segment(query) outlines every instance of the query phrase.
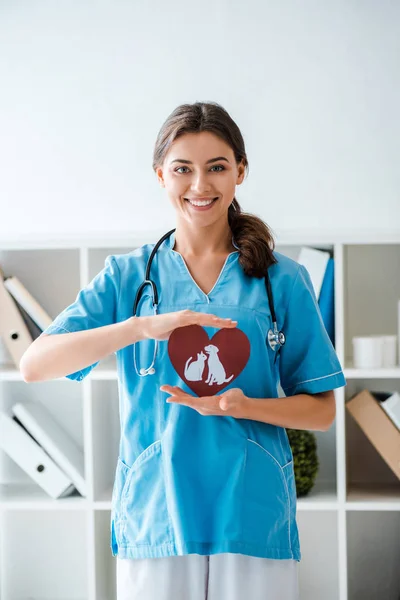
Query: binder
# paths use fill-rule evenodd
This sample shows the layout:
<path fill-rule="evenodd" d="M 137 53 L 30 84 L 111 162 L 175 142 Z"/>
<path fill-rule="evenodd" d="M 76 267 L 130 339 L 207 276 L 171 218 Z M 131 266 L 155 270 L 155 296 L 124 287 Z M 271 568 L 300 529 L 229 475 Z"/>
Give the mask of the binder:
<path fill-rule="evenodd" d="M 65 473 L 74 484 L 76 488 L 82 496 L 86 496 L 86 484 L 84 476 L 84 458 L 83 453 L 74 441 L 60 425 L 56 421 L 51 414 L 42 404 L 33 402 L 26 402 L 22 403 L 17 403 L 12 406 L 12 411 L 19 421 Z"/>
<path fill-rule="evenodd" d="M 18 369 L 22 356 L 33 341 L 32 337 L 28 328 L 12 297 L 5 286 L 1 269 L 0 270 L 0 335 L 12 358 Z"/>
<path fill-rule="evenodd" d="M 334 258 L 329 258 L 326 268 L 325 274 L 321 288 L 318 302 L 319 304 L 321 315 L 323 319 L 325 327 L 334 347 L 335 344 L 335 333 L 334 310 Z"/>
<path fill-rule="evenodd" d="M 330 253 L 326 251 L 323 251 L 308 247 L 302 247 L 298 257 L 297 262 L 303 265 L 307 270 L 310 276 L 314 289 L 317 300 L 319 299 L 321 289 L 324 278 L 327 265 L 330 257 Z"/>
<path fill-rule="evenodd" d="M 17 307 L 25 322 L 33 340 L 34 340 L 41 335 L 42 331 L 41 329 L 35 322 L 31 317 L 19 303 L 14 298 L 14 302 L 15 302 Z"/>
<path fill-rule="evenodd" d="M 60 498 L 71 494 L 75 488 L 71 480 L 55 463 L 52 459 L 40 446 L 26 430 L 19 424 L 17 419 L 0 410 L 0 447 L 37 483 L 54 499 Z"/>
<path fill-rule="evenodd" d="M 53 321 L 47 313 L 30 293 L 16 276 L 9 276 L 4 279 L 4 285 L 17 304 L 23 309 L 42 331 L 48 327 Z"/>

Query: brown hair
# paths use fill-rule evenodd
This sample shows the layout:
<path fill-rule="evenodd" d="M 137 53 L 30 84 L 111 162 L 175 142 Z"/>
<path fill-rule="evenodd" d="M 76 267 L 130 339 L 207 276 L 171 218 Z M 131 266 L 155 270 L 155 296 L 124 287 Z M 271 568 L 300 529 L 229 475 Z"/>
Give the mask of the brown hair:
<path fill-rule="evenodd" d="M 158 134 L 153 155 L 153 170 L 163 164 L 165 156 L 174 140 L 186 133 L 199 133 L 203 131 L 210 131 L 222 139 L 232 148 L 237 164 L 242 161 L 248 174 L 249 169 L 243 137 L 238 127 L 225 109 L 216 102 L 197 102 L 192 104 L 183 104 L 179 106 L 171 113 L 163 124 Z M 264 276 L 268 267 L 277 262 L 273 254 L 275 246 L 274 238 L 268 225 L 258 217 L 252 214 L 243 212 L 235 196 L 228 210 L 228 222 L 235 242 L 239 247 L 239 263 L 247 275 L 260 278 Z"/>

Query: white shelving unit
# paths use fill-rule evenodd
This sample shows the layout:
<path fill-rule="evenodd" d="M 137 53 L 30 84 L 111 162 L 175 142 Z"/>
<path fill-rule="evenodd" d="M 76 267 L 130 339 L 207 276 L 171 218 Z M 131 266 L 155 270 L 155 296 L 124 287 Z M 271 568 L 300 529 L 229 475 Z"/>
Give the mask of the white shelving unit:
<path fill-rule="evenodd" d="M 298 500 L 297 511 L 302 557 L 300 564 L 301 600 L 360 600 L 399 600 L 400 593 L 400 483 L 345 409 L 345 403 L 352 394 L 363 389 L 400 391 L 400 367 L 376 370 L 357 370 L 352 367 L 351 336 L 366 334 L 389 334 L 397 332 L 397 301 L 400 297 L 400 233 L 383 236 L 369 232 L 362 235 L 338 234 L 322 235 L 304 233 L 278 236 L 276 249 L 296 259 L 302 245 L 333 249 L 335 264 L 336 349 L 347 379 L 347 387 L 335 390 L 337 410 L 335 422 L 327 432 L 316 432 L 320 468 L 315 486 L 308 496 Z M 115 354 L 101 362 L 81 384 L 63 378 L 45 382 L 25 383 L 0 342 L 1 359 L 10 361 L 0 367 L 0 408 L 6 410 L 17 401 L 32 400 L 43 403 L 66 428 L 84 451 L 88 495 L 85 499 L 78 495 L 53 501 L 0 449 L 0 599 L 6 600 L 115 600 L 115 562 L 109 545 L 111 496 L 119 442 L 118 391 Z M 0 241 L 0 265 L 6 275 L 16 275 L 53 318 L 75 299 L 77 292 L 102 269 L 106 255 L 128 252 L 145 243 L 158 241 L 164 230 L 135 236 L 66 237 Z"/>

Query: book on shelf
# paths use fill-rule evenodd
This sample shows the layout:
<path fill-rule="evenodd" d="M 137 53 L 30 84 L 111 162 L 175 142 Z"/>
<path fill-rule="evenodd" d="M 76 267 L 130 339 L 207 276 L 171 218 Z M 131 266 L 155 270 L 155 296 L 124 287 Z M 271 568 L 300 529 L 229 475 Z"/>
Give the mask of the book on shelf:
<path fill-rule="evenodd" d="M 400 480 L 400 431 L 386 411 L 381 405 L 380 399 L 380 392 L 372 392 L 365 389 L 360 392 L 352 396 L 345 404 L 346 408 L 358 424 L 366 436 L 390 468 L 397 476 Z"/>

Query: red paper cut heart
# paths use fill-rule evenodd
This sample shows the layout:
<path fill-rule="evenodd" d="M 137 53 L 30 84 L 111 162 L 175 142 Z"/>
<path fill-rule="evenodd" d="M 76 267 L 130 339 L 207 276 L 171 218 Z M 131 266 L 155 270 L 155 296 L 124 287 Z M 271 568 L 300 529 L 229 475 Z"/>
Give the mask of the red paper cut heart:
<path fill-rule="evenodd" d="M 236 327 L 221 329 L 210 339 L 204 328 L 198 325 L 190 325 L 175 329 L 169 337 L 168 346 L 168 353 L 173 366 L 181 378 L 197 396 L 211 396 L 228 386 L 241 372 L 247 364 L 250 354 L 250 343 L 244 332 Z"/>

